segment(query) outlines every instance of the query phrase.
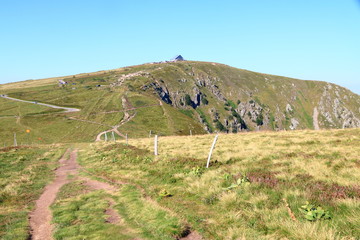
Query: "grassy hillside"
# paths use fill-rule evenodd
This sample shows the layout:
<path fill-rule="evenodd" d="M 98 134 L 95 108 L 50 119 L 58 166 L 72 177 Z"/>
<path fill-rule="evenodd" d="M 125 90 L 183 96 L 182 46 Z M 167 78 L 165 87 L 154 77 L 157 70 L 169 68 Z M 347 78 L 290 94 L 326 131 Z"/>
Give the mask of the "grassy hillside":
<path fill-rule="evenodd" d="M 110 237 L 121 239 L 172 239 L 179 238 L 189 232 L 196 232 L 205 239 L 360 239 L 359 203 L 360 189 L 359 158 L 360 129 L 343 130 L 274 132 L 257 132 L 220 135 L 209 168 L 205 168 L 207 156 L 214 135 L 159 137 L 159 156 L 153 156 L 153 142 L 151 138 L 130 139 L 128 146 L 124 142 L 110 143 L 75 144 L 79 151 L 79 162 L 82 166 L 79 177 L 69 176 L 73 181 L 63 186 L 52 207 L 55 239 L 89 238 L 106 239 Z M 0 206 L 0 239 L 28 239 L 28 215 L 44 186 L 54 178 L 52 170 L 57 166 L 56 162 L 64 151 L 62 146 L 45 145 L 36 147 L 16 148 L 0 148 L 1 177 Z M 111 194 L 102 190 L 90 190 L 84 182 L 85 177 L 113 185 L 117 190 Z M 121 217 L 120 224 L 107 223 L 109 202 L 113 202 L 111 206 Z M 309 210 L 301 209 L 305 205 Z"/>
<path fill-rule="evenodd" d="M 354 130 L 320 131 L 303 131 L 272 133 L 255 133 L 220 135 L 209 170 L 205 168 L 207 154 L 214 136 L 210 135 L 187 137 L 160 137 L 159 142 L 159 156 L 153 156 L 153 142 L 149 139 L 135 139 L 130 141 L 131 147 L 120 144 L 93 144 L 90 148 L 81 150 L 81 164 L 94 175 L 112 182 L 120 182 L 129 184 L 137 188 L 124 187 L 122 194 L 129 194 L 137 189 L 143 189 L 143 193 L 171 212 L 176 217 L 184 220 L 184 224 L 199 232 L 207 239 L 356 239 L 360 238 L 360 222 L 358 216 L 360 212 L 360 179 L 358 154 L 360 150 L 359 129 Z M 145 213 L 143 215 L 140 206 L 132 205 L 120 211 L 132 225 L 140 228 L 152 226 Z M 329 219 L 324 215 L 317 220 L 309 220 L 301 208 L 308 202 L 317 208 L 321 207 L 329 215 Z M 164 192 L 172 196 L 164 196 Z M 139 199 L 147 200 L 138 195 Z"/>
<path fill-rule="evenodd" d="M 0 148 L 0 165 L 1 169 L 0 174 L 0 239 L 28 239 L 28 230 L 29 226 L 28 221 L 28 215 L 34 207 L 34 202 L 41 194 L 45 186 L 54 176 L 53 171 L 58 165 L 57 161 L 64 152 L 62 146 L 48 145 L 49 146 L 25 147 L 21 147 L 15 148 L 11 147 L 5 148 Z"/>
<path fill-rule="evenodd" d="M 252 72 L 215 63 L 195 62 L 186 61 L 184 62 L 148 64 L 100 72 L 41 80 L 36 80 L 0 85 L 0 94 L 6 94 L 15 98 L 82 109 L 78 112 L 65 114 L 53 109 L 28 103 L 22 103 L 0 98 L 0 144 L 10 145 L 13 141 L 13 133 L 17 133 L 19 143 L 93 142 L 99 133 L 110 129 L 124 120 L 124 111 L 130 107 L 138 108 L 130 111 L 135 117 L 119 126 L 119 132 L 132 138 L 148 136 L 150 131 L 154 134 L 163 135 L 190 135 L 190 129 L 193 134 L 203 134 L 207 132 L 234 132 L 257 130 L 312 129 L 317 125 L 321 128 L 344 128 L 360 126 L 360 97 L 344 88 L 324 82 L 306 81 Z M 124 109 L 122 98 L 127 98 L 128 104 Z M 67 85 L 59 85 L 58 79 L 66 81 Z M 31 130 L 30 134 L 25 133 L 27 129 Z"/>

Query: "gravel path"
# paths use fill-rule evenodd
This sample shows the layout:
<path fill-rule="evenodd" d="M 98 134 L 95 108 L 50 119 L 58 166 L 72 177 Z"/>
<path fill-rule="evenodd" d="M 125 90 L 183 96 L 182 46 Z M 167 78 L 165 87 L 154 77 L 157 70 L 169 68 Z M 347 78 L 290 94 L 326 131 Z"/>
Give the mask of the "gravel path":
<path fill-rule="evenodd" d="M 31 101 L 23 100 L 15 98 L 9 97 L 6 95 L 0 95 L 0 97 L 11 100 L 16 101 L 28 103 L 40 105 L 45 106 L 52 108 L 59 109 L 63 109 L 65 114 L 66 113 L 77 112 L 81 110 L 76 108 L 63 107 L 50 104 L 41 103 L 36 101 Z"/>

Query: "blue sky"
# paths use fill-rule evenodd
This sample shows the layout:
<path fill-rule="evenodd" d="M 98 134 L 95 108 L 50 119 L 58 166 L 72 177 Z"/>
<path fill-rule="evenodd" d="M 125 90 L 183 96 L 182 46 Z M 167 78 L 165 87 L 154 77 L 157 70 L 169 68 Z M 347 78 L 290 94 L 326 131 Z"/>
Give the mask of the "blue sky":
<path fill-rule="evenodd" d="M 115 68 L 149 62 L 166 60 L 180 53 L 188 60 L 212 61 L 254 71 L 303 79 L 329 81 L 348 88 L 360 95 L 360 2 L 355 0 L 250 0 L 222 1 L 202 0 L 192 1 L 188 0 L 176 1 L 138 0 L 128 1 L 120 0 L 84 1 L 64 0 L 60 1 L 38 0 L 0 0 L 0 83 L 67 75 Z"/>

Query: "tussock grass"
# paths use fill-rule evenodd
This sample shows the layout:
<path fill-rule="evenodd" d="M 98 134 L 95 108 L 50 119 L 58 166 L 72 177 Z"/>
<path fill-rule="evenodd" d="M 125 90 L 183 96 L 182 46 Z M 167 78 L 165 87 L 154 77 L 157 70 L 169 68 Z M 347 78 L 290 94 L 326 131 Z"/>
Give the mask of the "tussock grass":
<path fill-rule="evenodd" d="M 205 170 L 206 160 L 214 135 L 174 137 L 159 137 L 159 156 L 153 156 L 153 138 L 132 139 L 130 147 L 120 144 L 92 144 L 91 148 L 82 152 L 81 164 L 95 175 L 118 181 L 126 181 L 142 188 L 145 194 L 170 211 L 198 231 L 207 239 L 356 239 L 360 237 L 359 221 L 356 216 L 360 214 L 358 205 L 360 197 L 359 184 L 359 171 L 354 171 L 360 150 L 359 128 L 349 130 L 276 132 L 263 132 L 221 135 L 215 149 L 210 168 Z M 300 208 L 307 201 L 331 211 L 332 219 L 313 222 L 306 221 Z M 158 195 L 163 188 L 171 193 L 172 197 L 162 198 Z M 287 202 L 297 221 L 292 220 L 283 199 Z M 139 211 L 144 208 L 133 203 L 132 208 Z M 246 179 L 250 182 L 238 183 L 239 179 Z"/>
<path fill-rule="evenodd" d="M 105 222 L 108 217 L 105 212 L 109 205 L 108 199 L 114 197 L 102 191 L 96 191 L 92 192 L 79 182 L 72 182 L 62 187 L 56 201 L 51 208 L 53 212 L 53 222 L 55 226 L 54 235 L 54 239 L 122 239 L 120 240 L 134 239 L 137 235 L 129 230 L 122 222 L 118 224 L 112 224 Z"/>
<path fill-rule="evenodd" d="M 60 157 L 64 149 L 60 146 L 40 146 L 34 147 L 0 148 L 0 237 L 2 239 L 28 239 L 28 214 L 33 209 L 35 200 L 39 197 L 47 183 L 53 178 L 53 174 L 52 170 L 57 166 L 56 162 Z"/>

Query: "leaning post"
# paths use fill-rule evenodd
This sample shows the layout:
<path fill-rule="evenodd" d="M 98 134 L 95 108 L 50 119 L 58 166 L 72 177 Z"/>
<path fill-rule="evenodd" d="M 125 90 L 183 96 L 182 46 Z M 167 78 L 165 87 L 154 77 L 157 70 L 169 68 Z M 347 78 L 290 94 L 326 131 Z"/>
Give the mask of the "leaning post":
<path fill-rule="evenodd" d="M 212 153 L 218 138 L 218 134 L 217 134 L 214 139 L 213 143 L 210 149 L 210 151 L 208 157 L 206 168 L 210 167 L 209 166 Z"/>

